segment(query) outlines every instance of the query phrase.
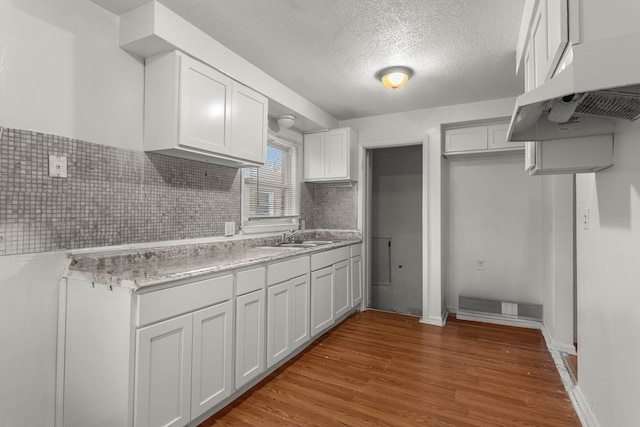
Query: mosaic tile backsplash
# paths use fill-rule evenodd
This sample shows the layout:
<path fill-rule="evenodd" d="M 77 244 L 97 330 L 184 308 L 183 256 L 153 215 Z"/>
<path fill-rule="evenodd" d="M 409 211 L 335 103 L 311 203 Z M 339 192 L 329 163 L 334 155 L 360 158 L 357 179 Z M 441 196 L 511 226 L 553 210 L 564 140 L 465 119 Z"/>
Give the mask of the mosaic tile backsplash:
<path fill-rule="evenodd" d="M 327 229 L 340 229 L 355 230 L 357 227 L 357 184 L 339 183 L 303 183 L 301 191 L 301 218 L 306 220 L 306 228 Z"/>
<path fill-rule="evenodd" d="M 24 130 L 1 128 L 2 132 L 0 143 L 0 238 L 0 255 L 42 252 L 57 250 L 204 237 L 224 235 L 224 221 L 240 222 L 240 175 L 237 169 L 131 150 L 118 148 Z M 48 176 L 48 155 L 63 155 L 68 158 L 68 178 L 53 178 Z"/>
<path fill-rule="evenodd" d="M 90 247 L 220 236 L 224 234 L 224 221 L 240 222 L 240 174 L 237 169 L 137 151 L 107 146 L 64 137 L 17 129 L 0 128 L 2 135 L 0 139 L 0 255 L 8 255 Z M 306 220 L 306 229 L 357 229 L 357 185 L 303 183 L 301 190 L 301 218 Z M 67 157 L 68 178 L 53 178 L 48 175 L 48 155 L 63 155 Z"/>

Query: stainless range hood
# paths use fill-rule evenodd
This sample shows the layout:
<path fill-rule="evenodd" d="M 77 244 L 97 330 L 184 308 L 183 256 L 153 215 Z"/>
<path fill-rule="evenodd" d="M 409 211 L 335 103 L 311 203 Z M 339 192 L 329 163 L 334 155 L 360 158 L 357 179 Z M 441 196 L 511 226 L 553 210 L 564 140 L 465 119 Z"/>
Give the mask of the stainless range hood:
<path fill-rule="evenodd" d="M 575 45 L 571 49 L 572 62 L 566 68 L 544 84 L 518 97 L 507 137 L 509 141 L 539 141 L 611 134 L 614 132 L 616 121 L 640 119 L 640 33 L 633 33 L 622 36 Z"/>

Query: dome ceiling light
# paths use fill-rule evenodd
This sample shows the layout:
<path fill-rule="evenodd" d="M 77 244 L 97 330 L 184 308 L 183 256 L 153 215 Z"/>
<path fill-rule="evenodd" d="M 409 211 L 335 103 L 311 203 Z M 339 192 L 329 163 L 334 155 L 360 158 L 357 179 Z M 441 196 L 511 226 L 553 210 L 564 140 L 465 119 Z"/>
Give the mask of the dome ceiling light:
<path fill-rule="evenodd" d="M 283 115 L 279 117 L 277 121 L 278 125 L 282 128 L 290 128 L 294 126 L 296 117 L 292 115 Z"/>
<path fill-rule="evenodd" d="M 387 67 L 381 70 L 376 73 L 376 78 L 380 80 L 385 87 L 392 89 L 396 89 L 400 88 L 406 84 L 406 83 L 413 74 L 413 70 L 407 67 L 403 66 L 395 66 L 391 67 Z"/>

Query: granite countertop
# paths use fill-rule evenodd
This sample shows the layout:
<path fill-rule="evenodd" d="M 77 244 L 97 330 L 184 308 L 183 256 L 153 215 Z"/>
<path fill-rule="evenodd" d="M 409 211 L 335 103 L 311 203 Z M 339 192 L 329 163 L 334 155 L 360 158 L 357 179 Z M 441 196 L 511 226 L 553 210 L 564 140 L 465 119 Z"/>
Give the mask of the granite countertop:
<path fill-rule="evenodd" d="M 267 246 L 279 241 L 279 237 L 274 237 L 221 241 L 206 243 L 190 244 L 134 250 L 73 254 L 69 256 L 63 277 L 89 281 L 94 283 L 135 289 L 192 277 L 250 266 L 256 264 L 312 253 L 354 244 L 362 241 L 360 232 L 342 231 L 327 231 L 307 232 L 301 237 L 305 240 L 330 240 L 334 243 L 302 248 L 280 247 Z"/>

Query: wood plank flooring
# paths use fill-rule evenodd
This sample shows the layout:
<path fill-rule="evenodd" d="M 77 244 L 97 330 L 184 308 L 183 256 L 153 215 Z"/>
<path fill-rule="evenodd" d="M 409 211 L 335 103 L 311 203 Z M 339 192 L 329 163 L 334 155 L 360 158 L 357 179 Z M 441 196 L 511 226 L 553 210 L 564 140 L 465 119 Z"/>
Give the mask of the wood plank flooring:
<path fill-rule="evenodd" d="M 224 426 L 332 426 L 336 425 L 417 426 L 581 426 L 539 331 L 457 320 L 452 315 L 444 328 L 421 324 L 415 317 L 372 311 L 355 314 L 234 402 L 204 422 L 199 427 Z"/>

